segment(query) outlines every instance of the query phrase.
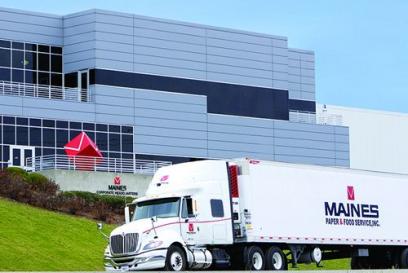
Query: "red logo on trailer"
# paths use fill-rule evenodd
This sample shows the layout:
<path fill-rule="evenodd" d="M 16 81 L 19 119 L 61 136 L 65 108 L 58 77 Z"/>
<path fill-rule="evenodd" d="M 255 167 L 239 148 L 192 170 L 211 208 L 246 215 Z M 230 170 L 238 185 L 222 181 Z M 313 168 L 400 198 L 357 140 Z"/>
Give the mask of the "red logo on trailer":
<path fill-rule="evenodd" d="M 250 160 L 249 163 L 252 164 L 258 164 L 261 162 L 258 160 Z"/>
<path fill-rule="evenodd" d="M 169 176 L 170 175 L 165 175 L 160 178 L 160 182 L 164 183 L 167 182 L 168 182 Z"/>
<path fill-rule="evenodd" d="M 355 200 L 355 198 L 354 187 L 352 186 L 347 186 L 347 194 L 348 200 Z"/>
<path fill-rule="evenodd" d="M 113 181 L 115 185 L 120 185 L 121 183 L 121 177 L 119 176 L 115 176 L 114 179 L 114 181 Z"/>
<path fill-rule="evenodd" d="M 188 232 L 194 232 L 194 224 L 193 223 L 189 223 L 188 228 Z"/>

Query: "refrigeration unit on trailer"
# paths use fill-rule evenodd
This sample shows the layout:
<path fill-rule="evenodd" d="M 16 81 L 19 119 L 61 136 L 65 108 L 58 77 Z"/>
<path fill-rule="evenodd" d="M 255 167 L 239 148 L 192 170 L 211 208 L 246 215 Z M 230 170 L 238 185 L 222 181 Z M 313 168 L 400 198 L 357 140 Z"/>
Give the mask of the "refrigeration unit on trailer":
<path fill-rule="evenodd" d="M 105 266 L 107 270 L 128 270 L 161 269 L 178 271 L 190 269 L 224 268 L 258 270 L 285 270 L 290 262 L 294 267 L 299 263 L 315 263 L 319 266 L 323 260 L 351 257 L 351 268 L 408 268 L 408 220 L 402 213 L 407 206 L 408 176 L 346 169 L 282 163 L 248 159 L 229 160 L 206 160 L 179 164 L 159 169 L 154 176 L 144 197 L 135 200 L 131 206 L 133 213 L 129 213 L 129 207 L 125 209 L 126 223 L 111 232 L 105 254 Z"/>

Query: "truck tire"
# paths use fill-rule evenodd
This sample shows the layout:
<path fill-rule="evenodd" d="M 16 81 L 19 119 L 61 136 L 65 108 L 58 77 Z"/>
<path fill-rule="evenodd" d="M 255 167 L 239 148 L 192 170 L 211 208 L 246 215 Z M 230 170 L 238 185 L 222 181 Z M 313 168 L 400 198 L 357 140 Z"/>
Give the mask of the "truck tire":
<path fill-rule="evenodd" d="M 269 248 L 268 249 L 266 253 L 266 269 L 269 270 L 287 270 L 287 260 L 285 255 L 279 247 L 273 246 Z"/>
<path fill-rule="evenodd" d="M 401 269 L 407 269 L 408 267 L 408 248 L 406 248 L 402 250 L 400 257 L 400 264 L 399 264 Z"/>
<path fill-rule="evenodd" d="M 186 270 L 187 266 L 187 261 L 186 256 L 183 250 L 178 246 L 173 245 L 168 248 L 165 264 L 165 266 L 164 270 L 167 271 L 182 271 Z"/>
<path fill-rule="evenodd" d="M 254 271 L 263 270 L 265 269 L 265 257 L 263 252 L 261 248 L 257 246 L 251 246 L 247 248 L 246 247 L 244 256 L 245 260 L 245 269 L 248 270 Z"/>

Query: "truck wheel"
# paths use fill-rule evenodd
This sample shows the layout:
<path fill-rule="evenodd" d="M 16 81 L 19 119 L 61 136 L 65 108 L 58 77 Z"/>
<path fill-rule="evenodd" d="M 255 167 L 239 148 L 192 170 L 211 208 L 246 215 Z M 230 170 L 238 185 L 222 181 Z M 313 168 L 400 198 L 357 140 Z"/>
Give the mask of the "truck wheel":
<path fill-rule="evenodd" d="M 279 247 L 272 246 L 267 250 L 266 255 L 266 266 L 267 270 L 287 270 L 287 260 L 285 255 Z"/>
<path fill-rule="evenodd" d="M 256 271 L 259 270 L 264 270 L 265 266 L 265 257 L 263 252 L 262 249 L 256 246 L 251 246 L 246 249 L 246 253 L 245 258 L 246 258 L 245 263 L 246 264 L 245 269 L 250 270 Z"/>
<path fill-rule="evenodd" d="M 402 250 L 400 257 L 400 268 L 403 269 L 407 269 L 408 267 L 408 248 L 406 248 Z"/>
<path fill-rule="evenodd" d="M 186 257 L 184 252 L 180 247 L 173 245 L 171 246 L 170 246 L 167 252 L 167 255 L 165 263 L 165 268 L 163 268 L 167 271 L 182 271 L 186 270 L 187 264 L 187 262 Z"/>

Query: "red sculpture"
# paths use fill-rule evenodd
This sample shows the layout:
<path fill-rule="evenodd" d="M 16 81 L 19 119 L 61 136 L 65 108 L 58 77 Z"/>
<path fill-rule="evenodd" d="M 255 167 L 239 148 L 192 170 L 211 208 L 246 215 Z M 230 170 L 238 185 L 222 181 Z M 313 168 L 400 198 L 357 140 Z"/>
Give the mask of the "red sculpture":
<path fill-rule="evenodd" d="M 69 158 L 74 163 L 76 169 L 81 170 L 93 170 L 96 164 L 100 163 L 103 157 L 102 153 L 101 153 L 96 145 L 89 137 L 85 132 L 81 132 L 64 146 L 65 152 Z"/>

